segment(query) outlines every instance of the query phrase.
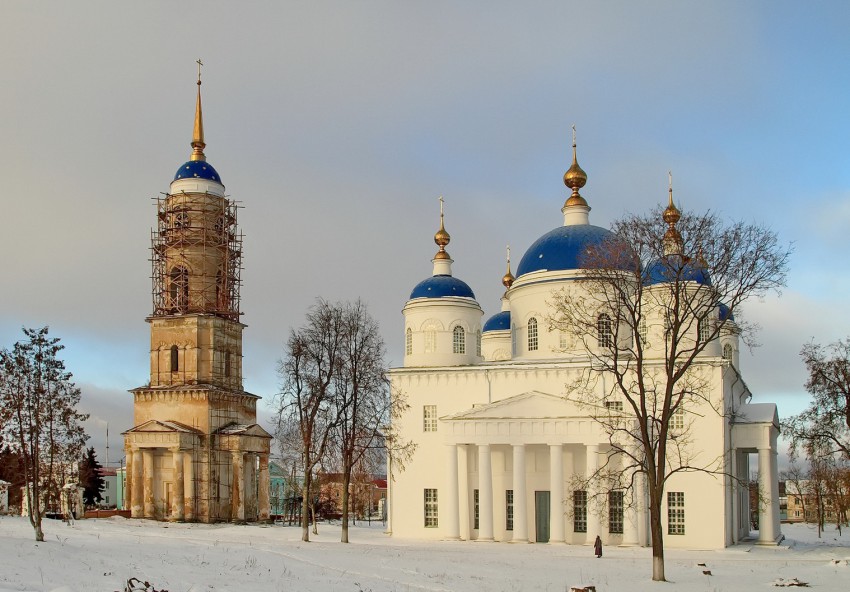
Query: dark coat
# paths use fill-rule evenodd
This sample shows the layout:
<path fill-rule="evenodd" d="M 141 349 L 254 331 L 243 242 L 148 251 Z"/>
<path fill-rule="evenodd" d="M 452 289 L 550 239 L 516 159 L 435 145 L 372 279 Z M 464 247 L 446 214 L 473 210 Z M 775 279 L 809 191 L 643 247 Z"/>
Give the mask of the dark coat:
<path fill-rule="evenodd" d="M 597 536 L 594 543 L 594 550 L 596 557 L 601 557 L 602 555 L 602 542 L 600 536 Z"/>

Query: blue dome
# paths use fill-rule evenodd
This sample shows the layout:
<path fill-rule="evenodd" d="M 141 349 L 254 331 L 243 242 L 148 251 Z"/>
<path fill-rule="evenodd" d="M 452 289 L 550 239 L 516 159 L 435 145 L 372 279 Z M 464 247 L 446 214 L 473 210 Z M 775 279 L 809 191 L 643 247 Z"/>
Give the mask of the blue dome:
<path fill-rule="evenodd" d="M 470 287 L 463 281 L 448 275 L 435 275 L 424 280 L 415 286 L 410 296 L 410 299 L 421 298 L 438 298 L 450 296 L 463 297 L 474 299 L 474 294 Z"/>
<path fill-rule="evenodd" d="M 646 268 L 643 273 L 645 285 L 653 285 L 666 282 L 679 280 L 684 281 L 692 281 L 704 285 L 711 285 L 710 277 L 706 271 L 688 261 L 683 261 L 680 255 L 671 255 L 651 262 Z"/>
<path fill-rule="evenodd" d="M 728 306 L 722 303 L 718 303 L 718 316 L 720 321 L 727 321 L 725 320 L 734 321 L 735 319 L 734 314 L 730 312 L 730 310 Z"/>
<path fill-rule="evenodd" d="M 177 171 L 174 177 L 174 181 L 189 178 L 197 178 L 211 180 L 223 184 L 219 175 L 212 165 L 205 161 L 186 161 Z"/>
<path fill-rule="evenodd" d="M 595 247 L 602 244 L 607 240 L 618 239 L 614 233 L 606 229 L 595 226 L 582 224 L 558 227 L 539 238 L 527 251 L 522 258 L 517 269 L 517 277 L 536 271 L 550 271 L 580 269 L 585 267 L 583 258 L 589 247 Z"/>
<path fill-rule="evenodd" d="M 511 320 L 511 315 L 510 311 L 501 311 L 486 321 L 483 328 L 483 332 L 506 330 L 510 329 Z"/>

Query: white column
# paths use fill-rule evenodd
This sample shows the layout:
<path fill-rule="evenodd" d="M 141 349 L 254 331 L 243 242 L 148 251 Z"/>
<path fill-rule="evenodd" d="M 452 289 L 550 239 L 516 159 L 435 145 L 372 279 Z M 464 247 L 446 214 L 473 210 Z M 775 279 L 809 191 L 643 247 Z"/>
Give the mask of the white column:
<path fill-rule="evenodd" d="M 637 546 L 639 541 L 638 517 L 638 507 L 640 498 L 637 492 L 637 483 L 636 479 L 637 473 L 636 467 L 633 466 L 627 470 L 629 478 L 625 479 L 626 483 L 631 482 L 632 486 L 630 490 L 624 492 L 623 501 L 623 536 L 621 546 Z M 641 446 L 632 446 L 630 451 L 631 456 L 625 454 L 621 455 L 621 462 L 627 465 L 637 462 L 631 457 L 640 458 L 641 454 Z"/>
<path fill-rule="evenodd" d="M 458 470 L 458 452 L 456 444 L 446 445 L 447 492 L 446 515 L 446 527 L 447 538 L 451 540 L 457 540 L 460 538 L 459 523 L 459 493 Z"/>
<path fill-rule="evenodd" d="M 563 448 L 563 444 L 549 445 L 550 455 L 550 543 L 563 543 L 565 540 L 564 513 L 564 491 Z"/>
<path fill-rule="evenodd" d="M 648 507 L 646 493 L 646 476 L 640 472 L 635 475 L 633 498 L 636 506 L 636 511 L 638 542 L 639 546 L 644 547 L 648 546 L 647 513 Z"/>
<path fill-rule="evenodd" d="M 270 486 L 269 457 L 268 453 L 259 455 L 258 498 L 258 519 L 264 522 L 270 520 Z"/>
<path fill-rule="evenodd" d="M 491 457 L 490 445 L 485 444 L 478 447 L 479 459 L 479 541 L 492 541 L 494 536 L 493 523 L 493 501 L 492 480 Z"/>
<path fill-rule="evenodd" d="M 759 481 L 759 531 L 758 544 L 776 544 L 778 533 L 774 521 L 774 506 L 778 506 L 778 486 L 774 471 L 775 463 L 774 454 L 770 448 L 759 448 L 758 453 Z"/>
<path fill-rule="evenodd" d="M 244 489 L 244 459 L 242 451 L 236 450 L 232 452 L 232 476 L 231 499 L 231 521 L 245 521 L 245 509 L 243 489 Z"/>
<path fill-rule="evenodd" d="M 596 494 L 598 490 L 597 480 L 595 474 L 599 466 L 599 460 L 598 456 L 599 448 L 599 444 L 590 444 L 586 446 L 586 476 L 588 480 L 587 493 L 587 523 L 586 544 L 594 544 L 596 536 L 601 534 L 598 514 L 594 509 L 596 505 Z"/>
<path fill-rule="evenodd" d="M 172 490 L 173 494 L 171 513 L 171 520 L 184 521 L 184 507 L 185 503 L 184 496 L 185 492 L 184 471 L 183 461 L 184 457 L 183 452 L 175 448 L 172 452 L 173 478 L 173 486 Z"/>
<path fill-rule="evenodd" d="M 137 449 L 132 452 L 131 477 L 128 481 L 129 487 L 131 491 L 131 504 L 130 502 L 131 517 L 136 518 L 140 518 L 144 517 L 143 511 L 144 505 L 144 487 L 143 458 L 142 451 Z"/>
<path fill-rule="evenodd" d="M 154 462 L 153 449 L 144 449 L 142 453 L 143 459 L 143 471 L 144 475 L 143 482 L 143 513 L 145 518 L 156 518 L 154 483 Z"/>
<path fill-rule="evenodd" d="M 525 466 L 526 452 L 524 444 L 517 444 L 512 446 L 513 452 L 513 529 L 512 542 L 528 542 L 527 498 L 526 483 L 526 464 Z"/>
<path fill-rule="evenodd" d="M 184 520 L 191 521 L 195 519 L 195 479 L 193 459 L 193 453 L 190 451 L 183 451 L 184 461 Z"/>
<path fill-rule="evenodd" d="M 393 495 L 393 467 L 392 456 L 388 454 L 387 465 L 387 496 L 384 502 L 386 506 L 385 513 L 387 521 L 386 524 L 385 534 L 392 535 L 392 515 L 394 508 L 392 501 Z"/>
<path fill-rule="evenodd" d="M 469 492 L 469 486 L 468 449 L 467 445 L 461 444 L 457 446 L 459 454 L 458 462 L 459 486 L 459 492 L 460 502 L 459 511 L 460 533 L 461 539 L 468 540 L 472 538 L 469 501 L 470 497 Z"/>

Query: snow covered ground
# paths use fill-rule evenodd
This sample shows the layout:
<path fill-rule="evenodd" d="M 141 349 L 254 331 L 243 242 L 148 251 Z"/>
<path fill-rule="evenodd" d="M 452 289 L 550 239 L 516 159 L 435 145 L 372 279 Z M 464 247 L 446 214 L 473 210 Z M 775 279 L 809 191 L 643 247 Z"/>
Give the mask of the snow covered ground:
<path fill-rule="evenodd" d="M 777 589 L 770 586 L 778 578 L 803 580 L 816 590 L 850 591 L 850 533 L 840 537 L 831 525 L 820 541 L 813 528 L 803 525 L 782 525 L 787 539 L 779 548 L 743 545 L 720 551 L 667 551 L 666 571 L 671 584 L 651 583 L 651 549 L 642 548 L 606 548 L 602 559 L 593 558 L 592 548 L 583 546 L 396 540 L 383 534 L 380 525 L 351 527 L 351 545 L 339 544 L 339 525 L 319 524 L 319 535 L 310 543 L 300 542 L 300 528 L 280 526 L 175 524 L 115 518 L 79 521 L 69 526 L 59 521 L 44 521 L 45 542 L 36 544 L 27 518 L 0 517 L 0 591 L 77 592 L 122 591 L 131 576 L 148 582 L 159 591 L 190 592 L 342 591 L 347 592 L 420 591 L 568 591 L 571 586 L 595 584 L 598 592 L 621 591 L 635 592 L 652 591 L 710 592 Z"/>

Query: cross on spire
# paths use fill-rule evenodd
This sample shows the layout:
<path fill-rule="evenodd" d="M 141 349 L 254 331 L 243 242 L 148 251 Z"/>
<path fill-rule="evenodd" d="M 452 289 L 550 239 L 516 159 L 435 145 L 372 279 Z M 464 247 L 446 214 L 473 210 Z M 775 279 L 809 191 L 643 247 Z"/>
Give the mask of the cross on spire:
<path fill-rule="evenodd" d="M 201 86 L 201 68 L 203 64 L 200 58 L 195 62 L 198 64 L 198 79 L 197 84 Z"/>

